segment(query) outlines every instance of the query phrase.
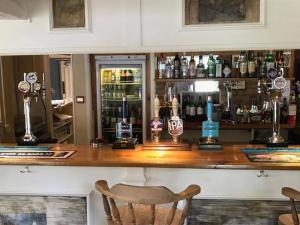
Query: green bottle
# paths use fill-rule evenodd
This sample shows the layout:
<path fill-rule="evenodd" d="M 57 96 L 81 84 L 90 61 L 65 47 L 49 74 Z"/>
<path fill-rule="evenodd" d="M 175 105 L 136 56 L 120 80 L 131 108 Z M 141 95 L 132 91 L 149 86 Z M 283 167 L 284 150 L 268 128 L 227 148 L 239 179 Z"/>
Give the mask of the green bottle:
<path fill-rule="evenodd" d="M 211 54 L 209 55 L 208 64 L 208 74 L 209 78 L 214 78 L 216 74 L 216 65 L 214 57 L 213 59 L 213 54 Z"/>
<path fill-rule="evenodd" d="M 275 63 L 273 57 L 272 51 L 268 51 L 270 52 L 267 54 L 265 62 L 266 62 L 266 69 L 268 75 L 269 70 L 275 68 Z"/>

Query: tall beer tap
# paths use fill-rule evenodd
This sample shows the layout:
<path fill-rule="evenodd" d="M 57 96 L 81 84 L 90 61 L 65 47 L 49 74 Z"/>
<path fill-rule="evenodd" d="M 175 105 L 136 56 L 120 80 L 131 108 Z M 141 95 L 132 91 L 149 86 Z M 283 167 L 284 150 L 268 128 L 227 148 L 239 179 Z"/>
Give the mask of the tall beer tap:
<path fill-rule="evenodd" d="M 274 68 L 271 68 L 267 73 L 267 77 L 262 77 L 258 80 L 257 89 L 258 94 L 262 94 L 267 95 L 273 109 L 273 122 L 272 135 L 273 136 L 268 139 L 267 144 L 269 146 L 286 146 L 287 144 L 284 139 L 280 134 L 280 108 L 282 91 L 283 89 L 286 85 L 286 81 L 284 77 L 283 78 L 284 72 L 285 71 L 281 68 L 278 70 Z M 264 106 L 263 109 L 261 110 L 264 110 Z"/>
<path fill-rule="evenodd" d="M 18 87 L 19 91 L 23 93 L 24 108 L 25 124 L 25 134 L 22 139 L 21 142 L 22 145 L 33 145 L 37 144 L 37 138 L 32 132 L 31 124 L 30 111 L 30 105 L 33 98 L 35 98 L 37 102 L 37 98 L 41 89 L 41 85 L 37 82 L 37 73 L 35 72 L 31 72 L 29 73 L 24 73 L 24 80 L 20 82 L 19 81 Z"/>

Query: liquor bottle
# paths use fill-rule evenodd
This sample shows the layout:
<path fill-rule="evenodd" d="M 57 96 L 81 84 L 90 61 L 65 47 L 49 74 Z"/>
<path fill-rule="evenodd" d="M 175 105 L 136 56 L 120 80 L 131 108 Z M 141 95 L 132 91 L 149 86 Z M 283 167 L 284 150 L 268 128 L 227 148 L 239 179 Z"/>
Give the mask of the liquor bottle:
<path fill-rule="evenodd" d="M 194 57 L 192 54 L 189 64 L 189 77 L 191 78 L 195 78 L 196 76 L 197 71 L 196 70 L 196 63 L 194 59 Z"/>
<path fill-rule="evenodd" d="M 262 57 L 260 53 L 258 51 L 256 57 L 255 62 L 256 71 L 255 72 L 257 77 L 261 78 L 262 74 L 261 75 L 262 69 L 261 71 L 262 67 Z"/>
<path fill-rule="evenodd" d="M 194 101 L 194 96 L 191 96 L 190 99 L 189 111 L 190 111 L 189 113 L 190 121 L 194 121 L 196 118 L 196 109 Z"/>
<path fill-rule="evenodd" d="M 221 78 L 222 77 L 223 67 L 223 63 L 219 56 L 216 58 L 216 65 L 215 63 L 216 67 L 216 73 L 215 77 L 217 78 Z"/>
<path fill-rule="evenodd" d="M 214 78 L 216 73 L 214 72 L 216 72 L 216 68 L 215 59 L 213 58 L 213 54 L 211 54 L 209 55 L 208 64 L 208 75 L 210 78 Z"/>
<path fill-rule="evenodd" d="M 266 72 L 268 75 L 269 70 L 275 68 L 275 65 L 273 57 L 272 51 L 270 50 L 266 57 L 265 64 L 266 62 Z"/>
<path fill-rule="evenodd" d="M 202 103 L 202 98 L 203 97 L 199 96 L 199 100 L 196 110 L 196 119 L 200 121 L 203 121 L 204 120 L 203 116 L 204 118 L 204 109 Z"/>
<path fill-rule="evenodd" d="M 169 79 L 173 78 L 173 67 L 170 60 L 168 60 L 166 64 L 166 74 L 165 78 Z"/>
<path fill-rule="evenodd" d="M 203 58 L 200 54 L 199 58 L 199 62 L 197 66 L 197 69 L 196 74 L 197 78 L 205 78 L 206 76 L 204 63 L 203 65 Z"/>
<path fill-rule="evenodd" d="M 174 78 L 176 79 L 180 78 L 180 74 L 181 64 L 180 59 L 178 55 L 178 53 L 177 53 L 174 59 Z"/>
<path fill-rule="evenodd" d="M 185 112 L 186 117 L 186 121 L 189 121 L 190 119 L 190 97 L 188 94 L 186 97 L 186 103 L 185 110 L 186 114 Z"/>
<path fill-rule="evenodd" d="M 158 78 L 161 79 L 165 77 L 166 71 L 166 64 L 165 59 L 163 55 L 164 54 L 161 54 L 158 60 Z"/>
<path fill-rule="evenodd" d="M 244 50 L 243 52 L 242 50 L 240 53 L 239 61 L 239 65 L 240 77 L 247 77 L 247 66 L 248 68 L 247 60 L 245 54 Z"/>
<path fill-rule="evenodd" d="M 183 53 L 183 55 L 181 61 L 181 78 L 186 79 L 184 78 L 188 78 L 188 61 L 186 57 L 186 53 Z"/>
<path fill-rule="evenodd" d="M 288 104 L 286 96 L 283 100 L 283 104 L 281 110 L 281 114 L 280 118 L 281 122 L 282 123 L 286 124 L 288 121 Z"/>
<path fill-rule="evenodd" d="M 225 78 L 230 78 L 231 76 L 231 71 L 230 64 L 225 61 L 224 60 L 224 65 L 223 74 Z"/>
<path fill-rule="evenodd" d="M 256 77 L 255 71 L 256 73 L 256 67 L 254 59 L 253 51 L 248 51 L 248 76 L 251 77 Z"/>
<path fill-rule="evenodd" d="M 107 82 L 110 83 L 111 83 L 112 77 L 111 78 L 111 74 L 108 70 L 107 72 Z"/>

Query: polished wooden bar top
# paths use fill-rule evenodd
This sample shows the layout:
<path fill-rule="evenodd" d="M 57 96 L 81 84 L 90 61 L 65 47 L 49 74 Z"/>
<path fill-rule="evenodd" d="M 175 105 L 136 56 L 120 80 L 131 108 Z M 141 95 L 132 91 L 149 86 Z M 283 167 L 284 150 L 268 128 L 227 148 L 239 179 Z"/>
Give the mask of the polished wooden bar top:
<path fill-rule="evenodd" d="M 223 145 L 223 150 L 198 150 L 196 145 L 192 147 L 191 151 L 171 151 L 155 150 L 151 151 L 142 149 L 140 145 L 134 150 L 112 150 L 111 145 L 105 145 L 94 150 L 90 145 L 79 145 L 63 144 L 61 145 L 53 145 L 51 150 L 75 150 L 76 152 L 67 159 L 24 159 L 0 158 L 0 165 L 34 165 L 57 166 L 77 166 L 100 167 L 146 167 L 169 168 L 186 168 L 219 169 L 267 169 L 290 170 L 300 170 L 300 163 L 287 163 L 255 162 L 251 162 L 244 153 L 240 151 L 241 148 L 248 147 L 263 147 L 259 145 L 243 145 L 239 144 L 233 145 Z M 298 146 L 289 146 L 292 147 L 300 147 Z"/>

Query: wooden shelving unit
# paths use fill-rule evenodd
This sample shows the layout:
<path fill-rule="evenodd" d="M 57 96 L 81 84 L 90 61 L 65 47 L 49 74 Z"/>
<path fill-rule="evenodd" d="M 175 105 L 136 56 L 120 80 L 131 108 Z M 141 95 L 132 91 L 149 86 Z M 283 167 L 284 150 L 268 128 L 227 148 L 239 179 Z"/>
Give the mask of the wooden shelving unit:
<path fill-rule="evenodd" d="M 259 124 L 261 123 L 255 124 L 251 124 L 243 123 L 239 124 L 221 123 L 220 125 L 220 129 L 235 130 L 241 129 L 239 130 L 258 129 L 272 129 L 272 124 Z M 202 128 L 201 122 L 184 122 L 183 124 L 183 128 L 185 129 L 194 130 L 198 130 Z M 282 124 L 279 126 L 283 129 L 291 129 L 296 127 L 296 125 L 286 124 Z"/>
<path fill-rule="evenodd" d="M 258 78 L 245 78 L 237 77 L 234 77 L 230 78 L 194 78 L 176 79 L 162 79 L 156 78 L 153 80 L 157 83 L 174 82 L 186 82 L 203 81 L 257 81 Z M 294 80 L 294 77 L 286 77 L 287 80 Z"/>

